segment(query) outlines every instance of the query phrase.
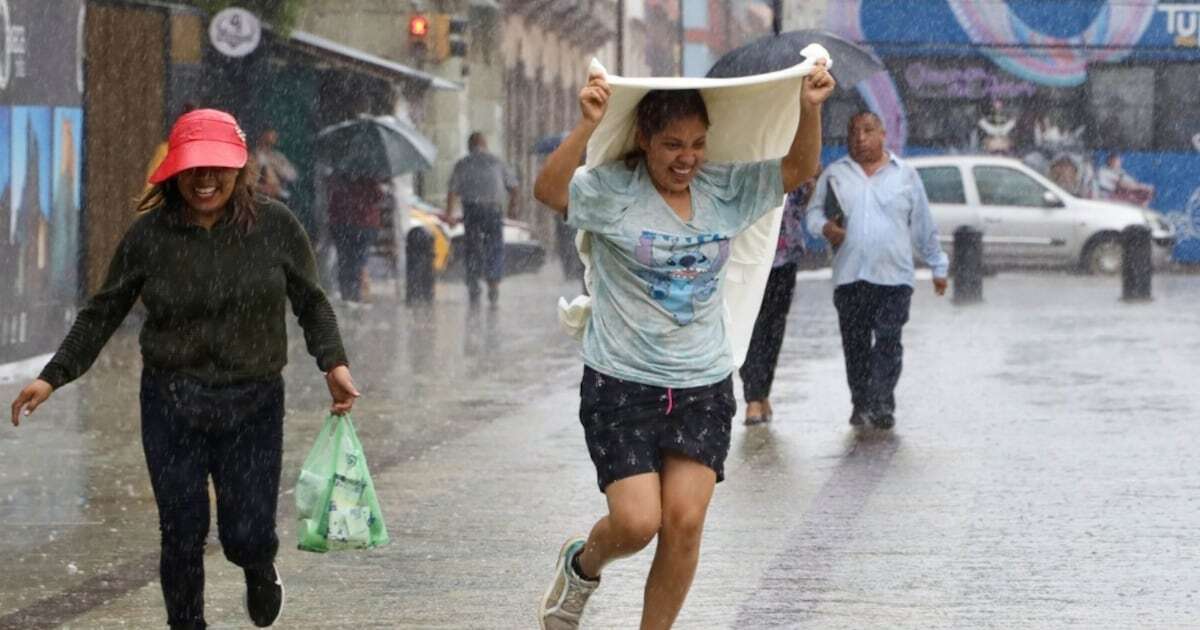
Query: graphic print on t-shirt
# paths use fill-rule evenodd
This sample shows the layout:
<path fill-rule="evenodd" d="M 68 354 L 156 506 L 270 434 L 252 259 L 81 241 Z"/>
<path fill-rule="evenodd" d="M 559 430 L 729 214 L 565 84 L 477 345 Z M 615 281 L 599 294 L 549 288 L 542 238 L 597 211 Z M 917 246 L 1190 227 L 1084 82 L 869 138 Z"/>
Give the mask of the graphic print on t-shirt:
<path fill-rule="evenodd" d="M 694 236 L 681 236 L 643 230 L 635 250 L 635 259 L 647 268 L 637 270 L 637 275 L 646 282 L 649 295 L 671 313 L 678 324 L 687 325 L 694 319 L 696 299 L 708 299 L 717 288 L 718 276 L 729 256 L 730 244 L 728 237 L 717 234 Z"/>

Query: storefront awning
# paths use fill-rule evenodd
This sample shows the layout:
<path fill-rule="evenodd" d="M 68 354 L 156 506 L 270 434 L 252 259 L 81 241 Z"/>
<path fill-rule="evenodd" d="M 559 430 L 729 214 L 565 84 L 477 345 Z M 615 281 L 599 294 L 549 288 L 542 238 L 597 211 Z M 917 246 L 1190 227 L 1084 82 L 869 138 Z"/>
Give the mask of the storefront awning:
<path fill-rule="evenodd" d="M 345 64 L 356 66 L 365 71 L 386 76 L 390 78 L 416 82 L 435 89 L 448 90 L 462 90 L 463 86 L 459 83 L 447 80 L 402 64 L 397 63 L 307 32 L 292 30 L 286 44 L 300 48 L 321 57 L 333 57 Z"/>

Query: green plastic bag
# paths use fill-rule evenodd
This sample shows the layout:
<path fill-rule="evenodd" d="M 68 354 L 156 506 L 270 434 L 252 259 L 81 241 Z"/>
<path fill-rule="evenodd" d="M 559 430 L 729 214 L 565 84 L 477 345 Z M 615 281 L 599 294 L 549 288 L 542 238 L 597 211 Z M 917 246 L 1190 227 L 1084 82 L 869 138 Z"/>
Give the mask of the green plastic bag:
<path fill-rule="evenodd" d="M 329 415 L 301 469 L 295 492 L 298 521 L 298 546 L 301 550 L 319 552 L 336 550 L 373 548 L 389 543 L 389 538 L 362 449 L 349 414 L 343 416 Z"/>

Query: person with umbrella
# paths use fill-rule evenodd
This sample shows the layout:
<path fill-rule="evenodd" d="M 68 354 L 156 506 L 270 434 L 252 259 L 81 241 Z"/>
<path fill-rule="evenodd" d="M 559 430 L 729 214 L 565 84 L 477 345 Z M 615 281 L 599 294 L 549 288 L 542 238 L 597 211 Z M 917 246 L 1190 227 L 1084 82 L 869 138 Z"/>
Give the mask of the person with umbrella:
<path fill-rule="evenodd" d="M 637 103 L 632 117 L 637 147 L 623 159 L 575 170 L 610 105 L 613 90 L 602 71 L 593 71 L 579 96 L 582 119 L 547 160 L 535 183 L 534 197 L 591 235 L 591 272 L 594 278 L 590 318 L 584 331 L 580 418 L 601 491 L 607 496 L 608 514 L 595 523 L 589 535 L 568 539 L 559 552 L 554 577 L 540 604 L 539 623 L 543 630 L 577 629 L 587 601 L 598 586 L 606 564 L 644 549 L 657 535 L 658 545 L 646 584 L 641 629 L 671 628 L 686 598 L 698 563 L 701 535 L 715 484 L 722 479 L 736 404 L 732 389 L 733 354 L 724 319 L 724 272 L 733 238 L 778 206 L 783 195 L 817 173 L 821 140 L 820 108 L 835 85 L 823 64 L 817 64 L 796 92 L 799 119 L 784 157 L 743 163 L 708 163 L 709 108 L 699 89 L 650 89 Z"/>
<path fill-rule="evenodd" d="M 318 133 L 318 150 L 325 167 L 326 215 L 338 260 L 338 282 L 342 298 L 350 306 L 360 305 L 364 297 L 363 273 L 371 246 L 376 242 L 385 209 L 393 202 L 392 178 L 402 175 L 429 169 L 436 157 L 436 147 L 423 135 L 408 123 L 394 116 L 373 116 L 364 114 L 325 128 Z M 400 223 L 393 217 L 392 225 Z"/>
<path fill-rule="evenodd" d="M 480 296 L 479 279 L 482 275 L 488 286 L 488 301 L 495 307 L 499 298 L 499 286 L 504 270 L 503 243 L 503 224 L 506 200 L 509 208 L 515 207 L 518 183 L 511 170 L 497 157 L 488 151 L 487 141 L 483 133 L 475 131 L 468 138 L 468 155 L 455 164 L 449 181 L 446 206 L 447 218 L 453 217 L 456 204 L 461 200 L 465 247 L 464 258 L 465 276 L 469 300 L 472 305 L 478 304 Z"/>
<path fill-rule="evenodd" d="M 332 413 L 348 413 L 357 395 L 333 310 L 318 284 L 313 253 L 303 229 L 287 207 L 256 194 L 257 172 L 249 163 L 244 134 L 231 114 L 200 108 L 180 117 L 171 131 L 167 156 L 148 180 L 153 186 L 137 206 L 141 213 L 119 243 L 103 285 L 80 312 L 61 346 L 37 379 L 22 389 L 11 406 L 14 427 L 46 401 L 53 391 L 82 376 L 140 297 L 148 313 L 142 329 L 141 437 L 159 515 L 161 535 L 160 575 L 169 626 L 174 630 L 204 628 L 204 550 L 210 522 L 209 476 L 215 488 L 220 539 L 225 557 L 244 570 L 247 614 L 257 627 L 272 626 L 282 610 L 284 590 L 274 561 L 278 547 L 275 518 L 281 470 L 284 391 L 281 371 L 287 360 L 286 310 L 289 301 L 330 391 Z"/>
<path fill-rule="evenodd" d="M 372 176 L 360 176 L 333 172 L 326 183 L 329 232 L 337 253 L 337 278 L 341 299 L 349 306 L 363 305 L 366 300 L 363 280 L 368 256 L 370 249 L 377 239 L 382 222 L 383 205 L 390 200 L 389 183 Z"/>

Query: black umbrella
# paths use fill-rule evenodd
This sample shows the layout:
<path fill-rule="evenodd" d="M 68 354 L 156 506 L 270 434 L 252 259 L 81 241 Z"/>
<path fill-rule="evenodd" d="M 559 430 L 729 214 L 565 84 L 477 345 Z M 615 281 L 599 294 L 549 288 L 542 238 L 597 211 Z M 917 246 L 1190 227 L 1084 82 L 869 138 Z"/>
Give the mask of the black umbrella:
<path fill-rule="evenodd" d="M 337 173 L 354 177 L 382 179 L 431 168 L 437 152 L 431 141 L 410 125 L 392 116 L 363 116 L 327 127 L 318 133 L 319 150 L 323 160 Z"/>
<path fill-rule="evenodd" d="M 800 51 L 809 44 L 816 43 L 825 47 L 834 61 L 830 70 L 841 87 L 848 89 L 875 73 L 886 70 L 883 63 L 870 51 L 854 43 L 827 31 L 807 29 L 783 33 L 777 36 L 767 36 L 726 53 L 713 66 L 706 75 L 711 78 L 727 78 L 759 74 L 785 69 L 805 61 Z"/>

